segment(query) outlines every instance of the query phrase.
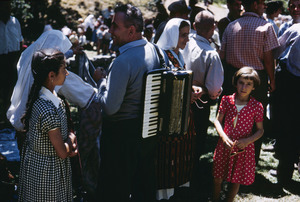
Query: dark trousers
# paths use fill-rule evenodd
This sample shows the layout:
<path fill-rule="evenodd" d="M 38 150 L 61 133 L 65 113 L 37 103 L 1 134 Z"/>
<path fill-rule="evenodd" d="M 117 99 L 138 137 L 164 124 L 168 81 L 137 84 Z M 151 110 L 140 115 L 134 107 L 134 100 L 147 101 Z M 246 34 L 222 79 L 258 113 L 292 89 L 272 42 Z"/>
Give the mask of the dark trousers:
<path fill-rule="evenodd" d="M 7 122 L 6 113 L 10 105 L 10 101 L 14 86 L 15 86 L 17 79 L 17 70 L 16 65 L 18 61 L 19 57 L 19 52 L 10 52 L 12 53 L 4 54 L 0 55 L 0 117 L 1 115 L 0 120 L 2 122 L 4 121 Z"/>
<path fill-rule="evenodd" d="M 193 193 L 197 195 L 199 192 L 201 184 L 201 169 L 199 159 L 202 154 L 204 154 L 205 150 L 207 135 L 207 130 L 209 125 L 210 107 L 211 105 L 210 100 L 207 104 L 202 104 L 198 101 L 200 108 L 197 107 L 195 103 L 191 105 L 191 107 L 193 114 L 195 129 L 196 134 L 195 153 L 195 159 L 194 166 L 192 172 L 191 186 Z"/>
<path fill-rule="evenodd" d="M 269 132 L 270 129 L 265 126 L 269 125 L 269 121 L 267 117 L 266 116 L 266 108 L 268 104 L 269 103 L 267 94 L 268 92 L 268 76 L 265 70 L 256 70 L 259 76 L 261 82 L 259 86 L 255 88 L 256 89 L 252 92 L 252 96 L 257 100 L 262 103 L 262 104 L 264 108 L 264 121 L 263 123 L 265 131 L 265 134 Z M 234 75 L 239 69 L 232 66 L 232 65 L 228 64 L 225 62 L 223 62 L 224 70 L 224 76 L 223 91 L 222 95 L 230 95 L 237 91 L 236 90 L 234 86 L 232 84 L 232 79 Z M 262 144 L 262 138 L 261 138 L 255 142 L 255 159 L 257 165 L 259 159 L 261 146 Z M 256 131 L 256 127 L 254 125 L 253 130 L 254 133 Z"/>
<path fill-rule="evenodd" d="M 295 76 L 288 72 L 284 66 L 282 66 L 282 71 L 277 74 L 279 80 L 277 83 L 275 94 L 276 92 L 275 102 L 273 107 L 277 114 L 276 119 L 277 125 L 273 125 L 278 132 L 276 144 L 276 155 L 279 160 L 278 171 L 278 175 L 277 175 L 279 183 L 288 184 L 292 177 L 294 169 L 294 163 L 299 162 L 300 149 L 299 145 L 300 141 L 300 137 L 299 133 L 300 129 L 300 118 L 298 115 L 300 112 L 299 100 L 300 98 L 300 89 L 296 86 L 299 86 L 300 82 L 300 77 Z"/>
<path fill-rule="evenodd" d="M 138 119 L 130 119 L 132 120 L 112 121 L 104 120 L 100 144 L 100 153 L 101 159 L 99 185 L 99 195 L 100 201 L 107 202 L 115 202 L 120 201 L 124 202 L 129 201 L 155 201 L 155 192 L 156 188 L 155 183 L 155 175 L 154 160 L 156 149 L 156 137 L 152 137 L 145 139 L 142 138 L 141 131 L 141 121 Z"/>

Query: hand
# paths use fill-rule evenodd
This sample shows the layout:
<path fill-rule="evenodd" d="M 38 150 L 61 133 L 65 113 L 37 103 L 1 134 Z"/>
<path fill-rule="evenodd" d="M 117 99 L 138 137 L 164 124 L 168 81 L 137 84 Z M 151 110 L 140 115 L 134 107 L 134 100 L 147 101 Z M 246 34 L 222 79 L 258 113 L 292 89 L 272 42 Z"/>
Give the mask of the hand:
<path fill-rule="evenodd" d="M 72 48 L 74 54 L 79 54 L 83 53 L 83 47 L 82 47 L 79 45 L 76 46 Z"/>
<path fill-rule="evenodd" d="M 69 137 L 71 144 L 70 152 L 69 156 L 72 157 L 77 155 L 78 151 L 77 139 L 74 133 L 72 132 L 69 133 Z"/>
<path fill-rule="evenodd" d="M 78 153 L 78 149 L 74 150 L 73 150 L 69 153 L 69 157 L 73 157 L 77 155 Z"/>
<path fill-rule="evenodd" d="M 228 149 L 231 150 L 232 148 L 235 144 L 236 143 L 232 142 L 232 140 L 226 136 L 227 137 L 222 138 L 224 146 Z"/>
<path fill-rule="evenodd" d="M 223 90 L 222 87 L 221 87 L 219 91 L 215 94 L 213 95 L 209 95 L 210 99 L 214 100 L 218 98 L 221 94 Z"/>
<path fill-rule="evenodd" d="M 274 80 L 270 80 L 269 87 L 269 92 L 274 92 L 276 88 L 275 84 L 275 80 L 273 79 Z"/>
<path fill-rule="evenodd" d="M 97 82 L 101 79 L 106 77 L 106 72 L 104 68 L 102 67 L 98 67 L 95 71 L 93 75 L 93 78 L 95 82 Z"/>
<path fill-rule="evenodd" d="M 192 87 L 193 91 L 191 97 L 191 104 L 195 102 L 197 99 L 201 98 L 201 97 L 204 93 L 203 89 L 201 87 L 193 85 Z"/>
<path fill-rule="evenodd" d="M 243 149 L 248 146 L 249 143 L 246 138 L 241 138 L 243 139 L 240 139 L 236 141 L 236 145 L 239 149 Z"/>

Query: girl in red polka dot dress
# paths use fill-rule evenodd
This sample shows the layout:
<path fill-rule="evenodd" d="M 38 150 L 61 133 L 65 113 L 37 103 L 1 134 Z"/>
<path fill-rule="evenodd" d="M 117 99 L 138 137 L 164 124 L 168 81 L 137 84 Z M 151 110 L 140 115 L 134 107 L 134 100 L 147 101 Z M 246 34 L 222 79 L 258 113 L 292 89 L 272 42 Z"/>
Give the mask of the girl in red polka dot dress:
<path fill-rule="evenodd" d="M 253 90 L 260 84 L 260 80 L 256 71 L 250 67 L 243 67 L 236 72 L 233 78 L 233 84 L 237 90 L 233 95 L 223 96 L 221 102 L 219 110 L 214 124 L 220 137 L 214 153 L 213 164 L 214 188 L 213 200 L 218 201 L 220 196 L 221 186 L 223 180 L 230 182 L 230 184 L 227 196 L 227 201 L 233 201 L 233 200 L 239 189 L 240 184 L 245 185 L 249 185 L 254 182 L 255 174 L 255 159 L 254 142 L 262 136 L 264 131 L 263 126 L 263 116 L 264 110 L 262 104 L 250 95 Z M 256 126 L 256 132 L 253 134 L 252 130 L 254 123 Z"/>

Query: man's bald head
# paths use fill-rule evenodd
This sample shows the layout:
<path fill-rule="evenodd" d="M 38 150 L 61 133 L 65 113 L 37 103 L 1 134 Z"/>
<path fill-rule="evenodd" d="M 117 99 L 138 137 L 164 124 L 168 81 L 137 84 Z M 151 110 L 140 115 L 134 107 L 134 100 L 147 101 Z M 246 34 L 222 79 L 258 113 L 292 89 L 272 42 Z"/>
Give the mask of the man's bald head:
<path fill-rule="evenodd" d="M 197 34 L 206 38 L 209 37 L 207 36 L 212 37 L 208 35 L 212 35 L 213 33 L 215 22 L 213 14 L 208 11 L 205 10 L 198 13 L 195 18 L 194 25 L 194 29 L 196 30 Z"/>

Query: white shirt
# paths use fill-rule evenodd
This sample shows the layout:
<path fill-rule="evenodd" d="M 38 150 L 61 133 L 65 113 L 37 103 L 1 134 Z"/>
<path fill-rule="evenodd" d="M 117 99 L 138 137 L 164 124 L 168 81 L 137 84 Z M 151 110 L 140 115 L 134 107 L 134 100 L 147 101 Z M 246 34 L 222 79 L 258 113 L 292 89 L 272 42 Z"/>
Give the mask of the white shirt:
<path fill-rule="evenodd" d="M 186 69 L 193 71 L 194 75 L 193 78 L 195 86 L 196 85 L 207 88 L 209 95 L 212 99 L 216 99 L 222 89 L 223 79 L 224 81 L 223 69 L 221 61 L 218 54 L 210 45 L 209 41 L 203 37 L 196 34 L 194 34 L 190 39 L 186 48 L 183 52 L 183 57 L 186 64 Z"/>
<path fill-rule="evenodd" d="M 10 52 L 19 51 L 20 49 L 20 43 L 23 39 L 21 32 L 21 28 L 18 20 L 14 17 L 10 16 L 10 20 L 5 24 L 4 22 L 0 21 L 0 37 L 1 41 L 0 50 L 0 54 L 7 54 Z"/>
<path fill-rule="evenodd" d="M 72 32 L 70 28 L 66 26 L 64 26 L 61 30 L 65 36 L 69 36 Z"/>

